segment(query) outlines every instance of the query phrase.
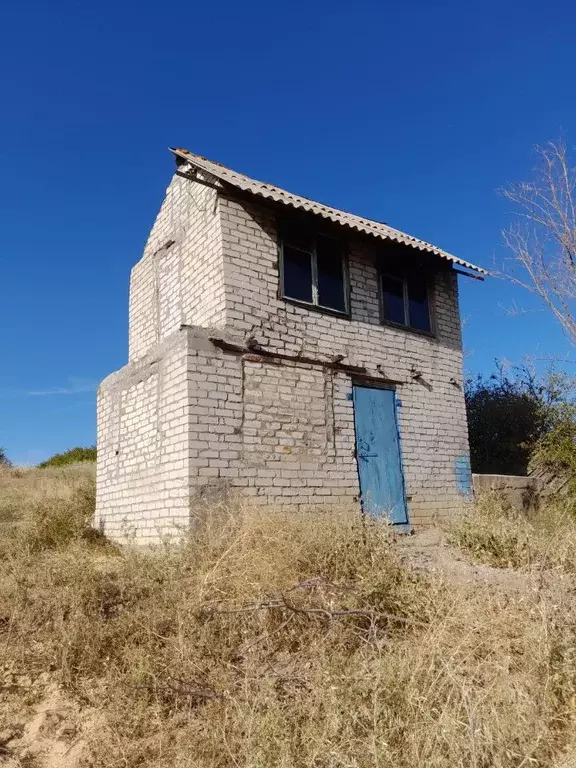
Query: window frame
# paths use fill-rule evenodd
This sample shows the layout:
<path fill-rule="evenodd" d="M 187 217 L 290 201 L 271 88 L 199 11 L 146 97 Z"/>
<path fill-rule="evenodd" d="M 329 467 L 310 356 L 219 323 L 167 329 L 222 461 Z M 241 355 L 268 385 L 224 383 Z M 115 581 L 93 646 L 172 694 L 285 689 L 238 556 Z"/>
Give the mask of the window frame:
<path fill-rule="evenodd" d="M 429 330 L 423 330 L 410 325 L 410 321 L 408 287 L 409 270 L 403 269 L 396 272 L 383 269 L 378 269 L 378 284 L 380 315 L 380 324 L 430 337 L 435 337 L 436 333 L 435 316 L 433 303 L 434 289 L 433 277 L 431 273 L 427 273 L 425 282 L 426 286 L 426 295 L 430 328 Z M 403 290 L 403 294 L 404 316 L 408 323 L 398 323 L 386 318 L 385 311 L 385 302 L 383 280 L 385 277 L 402 282 Z"/>
<path fill-rule="evenodd" d="M 346 241 L 330 232 L 320 228 L 313 228 L 313 236 L 314 240 L 312 250 L 291 244 L 289 237 L 283 235 L 278 227 L 279 282 L 278 295 L 284 301 L 319 312 L 329 314 L 350 320 L 350 288 L 349 265 L 349 255 Z M 342 271 L 343 275 L 344 311 L 319 304 L 318 299 L 318 270 L 317 237 L 324 237 L 334 241 L 339 244 Z M 291 297 L 286 295 L 284 285 L 284 245 L 293 249 L 309 255 L 311 260 L 312 302 Z"/>

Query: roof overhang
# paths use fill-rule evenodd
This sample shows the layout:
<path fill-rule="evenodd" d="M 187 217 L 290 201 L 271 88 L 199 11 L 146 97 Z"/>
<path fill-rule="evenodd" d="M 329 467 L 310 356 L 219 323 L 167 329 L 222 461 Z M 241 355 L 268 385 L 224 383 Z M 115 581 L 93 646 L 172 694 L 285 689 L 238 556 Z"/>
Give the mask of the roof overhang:
<path fill-rule="evenodd" d="M 464 269 L 455 269 L 460 274 L 482 280 L 484 275 L 488 274 L 486 270 L 451 254 L 429 243 L 382 223 L 357 216 L 293 194 L 271 184 L 255 180 L 215 162 L 181 148 L 170 148 L 180 168 L 184 163 L 194 170 L 194 174 L 200 173 L 201 177 L 191 177 L 216 188 L 229 186 L 255 196 L 299 210 L 305 211 L 322 217 L 344 227 L 381 240 L 401 243 L 424 252 L 433 254 Z"/>

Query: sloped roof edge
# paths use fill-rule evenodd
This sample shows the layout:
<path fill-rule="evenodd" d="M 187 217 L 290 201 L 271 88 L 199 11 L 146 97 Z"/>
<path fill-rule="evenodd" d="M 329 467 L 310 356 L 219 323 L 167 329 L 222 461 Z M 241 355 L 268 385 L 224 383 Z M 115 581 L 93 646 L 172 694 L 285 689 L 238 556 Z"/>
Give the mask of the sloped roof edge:
<path fill-rule="evenodd" d="M 483 275 L 487 274 L 486 270 L 457 257 L 433 245 L 387 225 L 336 209 L 291 193 L 274 185 L 256 180 L 182 148 L 169 148 L 174 155 L 194 167 L 209 174 L 224 183 L 254 195 L 319 215 L 336 223 L 383 240 L 392 240 L 436 255 L 451 262 Z"/>

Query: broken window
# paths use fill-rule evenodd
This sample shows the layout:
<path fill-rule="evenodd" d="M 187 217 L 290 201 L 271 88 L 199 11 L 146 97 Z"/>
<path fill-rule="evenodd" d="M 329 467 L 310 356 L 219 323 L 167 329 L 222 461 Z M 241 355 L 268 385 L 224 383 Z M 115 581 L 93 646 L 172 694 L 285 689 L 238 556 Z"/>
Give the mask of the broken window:
<path fill-rule="evenodd" d="M 281 249 L 281 292 L 283 297 L 344 314 L 348 312 L 347 272 L 345 256 L 341 241 L 330 236 L 316 233 L 309 223 L 293 220 L 280 223 Z"/>
<path fill-rule="evenodd" d="M 414 329 L 420 331 L 430 333 L 432 329 L 429 303 L 428 280 L 426 273 L 409 272 L 396 274 L 381 274 L 382 315 L 385 322 Z"/>

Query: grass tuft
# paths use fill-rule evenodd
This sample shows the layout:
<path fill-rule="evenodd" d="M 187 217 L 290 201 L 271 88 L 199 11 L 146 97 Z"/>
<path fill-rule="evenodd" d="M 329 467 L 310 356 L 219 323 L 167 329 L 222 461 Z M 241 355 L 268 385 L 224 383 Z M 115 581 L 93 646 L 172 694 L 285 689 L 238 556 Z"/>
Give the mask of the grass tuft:
<path fill-rule="evenodd" d="M 576 573 L 576 519 L 574 513 L 574 501 L 570 498 L 559 498 L 548 501 L 535 510 L 523 511 L 511 505 L 497 492 L 488 492 L 478 497 L 473 513 L 465 516 L 447 526 L 448 536 L 452 543 L 471 554 L 476 560 L 496 567 L 533 568 L 544 569 L 559 568 L 568 573 Z"/>

